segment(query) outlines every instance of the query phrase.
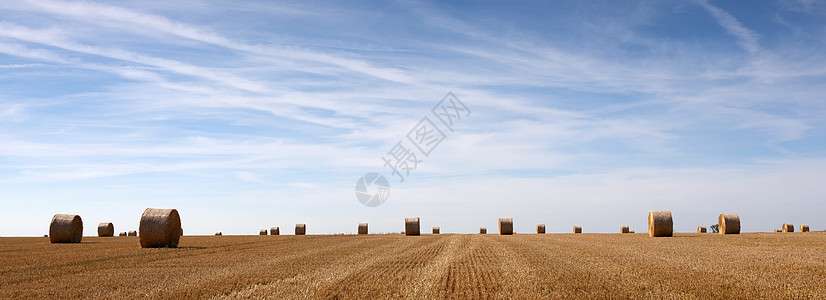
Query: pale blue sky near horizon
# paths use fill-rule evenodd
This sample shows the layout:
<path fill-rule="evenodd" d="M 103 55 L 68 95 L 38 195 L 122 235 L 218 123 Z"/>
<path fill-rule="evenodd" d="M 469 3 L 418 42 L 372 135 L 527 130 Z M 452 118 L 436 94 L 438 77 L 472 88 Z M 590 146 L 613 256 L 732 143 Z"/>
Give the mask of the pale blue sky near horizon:
<path fill-rule="evenodd" d="M 423 229 L 438 225 L 443 233 L 474 233 L 481 227 L 496 228 L 497 217 L 513 217 L 517 232 L 533 233 L 535 224 L 546 224 L 548 232 L 570 232 L 573 225 L 582 225 L 585 232 L 617 232 L 622 224 L 644 233 L 649 210 L 672 210 L 676 232 L 691 232 L 714 223 L 719 213 L 739 213 L 746 231 L 771 231 L 782 223 L 809 224 L 813 230 L 826 230 L 826 100 L 826 3 L 810 1 L 697 1 L 386 1 L 245 1 L 239 4 L 214 1 L 13 1 L 0 6 L 0 236 L 37 236 L 47 233 L 49 221 L 56 212 L 82 215 L 86 235 L 95 235 L 98 222 L 113 222 L 117 231 L 136 230 L 140 215 L 146 207 L 178 208 L 186 234 L 257 234 L 259 229 L 278 226 L 288 235 L 295 223 L 307 223 L 309 234 L 355 233 L 358 222 L 369 222 L 371 232 L 401 232 L 404 217 L 421 217 Z M 446 138 L 400 183 L 381 159 L 426 115 L 439 124 L 429 110 L 450 91 L 473 112 L 445 131 Z M 389 200 L 379 207 L 365 207 L 353 192 L 358 178 L 369 171 L 386 175 L 391 187 Z"/>

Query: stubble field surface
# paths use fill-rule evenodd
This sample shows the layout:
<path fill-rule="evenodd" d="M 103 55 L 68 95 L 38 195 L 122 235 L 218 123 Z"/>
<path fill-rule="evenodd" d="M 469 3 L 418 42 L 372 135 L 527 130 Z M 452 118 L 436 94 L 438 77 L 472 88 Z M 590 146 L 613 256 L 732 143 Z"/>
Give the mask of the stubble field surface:
<path fill-rule="evenodd" d="M 519 234 L 512 236 L 449 234 L 408 237 L 400 235 L 336 236 L 183 236 L 178 249 L 141 249 L 137 237 L 84 238 L 81 244 L 50 244 L 47 238 L 0 238 L 0 299 L 33 298 L 172 298 L 373 299 L 396 298 L 427 299 L 457 298 L 472 299 L 603 298 L 762 299 L 826 299 L 826 232 L 804 233 L 749 233 L 723 236 L 716 234 L 678 234 L 670 238 L 650 238 L 645 234 Z"/>

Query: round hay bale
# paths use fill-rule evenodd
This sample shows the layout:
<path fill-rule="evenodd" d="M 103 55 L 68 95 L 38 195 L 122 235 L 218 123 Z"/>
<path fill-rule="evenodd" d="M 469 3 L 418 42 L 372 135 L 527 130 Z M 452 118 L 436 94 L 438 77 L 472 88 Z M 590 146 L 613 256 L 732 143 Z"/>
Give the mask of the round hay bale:
<path fill-rule="evenodd" d="M 778 228 L 773 231 L 776 233 L 782 233 L 783 232 L 782 229 L 781 229 Z"/>
<path fill-rule="evenodd" d="M 544 234 L 545 232 L 545 224 L 537 224 L 536 226 L 536 230 L 537 234 Z"/>
<path fill-rule="evenodd" d="M 181 226 L 181 222 L 179 214 L 176 209 L 165 209 L 147 208 L 141 216 L 139 227 L 139 233 L 140 243 L 142 248 L 155 248 L 164 247 L 177 248 L 182 231 Z"/>
<path fill-rule="evenodd" d="M 110 222 L 102 222 L 104 223 L 99 223 L 97 231 L 98 231 L 98 236 L 101 237 L 113 237 L 115 232 L 113 224 Z"/>
<path fill-rule="evenodd" d="M 620 233 L 630 233 L 630 227 L 627 225 L 622 225 L 620 229 Z"/>
<path fill-rule="evenodd" d="M 405 218 L 405 235 L 412 236 L 416 236 L 420 235 L 420 218 L 416 217 L 414 218 Z"/>
<path fill-rule="evenodd" d="M 628 234 L 629 233 L 634 234 L 635 232 L 635 230 L 629 230 Z"/>
<path fill-rule="evenodd" d="M 280 235 L 280 228 L 278 227 L 271 227 L 270 230 L 270 235 L 276 235 L 274 236 Z"/>
<path fill-rule="evenodd" d="M 440 227 L 432 227 L 432 234 L 440 234 Z"/>
<path fill-rule="evenodd" d="M 649 237 L 671 237 L 673 234 L 673 222 L 672 215 L 670 211 L 649 211 L 648 224 Z"/>
<path fill-rule="evenodd" d="M 809 225 L 800 225 L 800 232 L 809 232 Z"/>
<path fill-rule="evenodd" d="M 513 219 L 511 218 L 499 218 L 499 234 L 502 235 L 513 235 Z"/>
<path fill-rule="evenodd" d="M 580 226 L 573 226 L 573 233 L 582 233 L 582 227 Z"/>
<path fill-rule="evenodd" d="M 358 223 L 358 234 L 363 235 L 369 234 L 368 233 L 368 223 Z"/>
<path fill-rule="evenodd" d="M 269 232 L 265 229 L 260 229 L 259 231 L 259 235 L 267 235 L 268 233 Z"/>
<path fill-rule="evenodd" d="M 487 228 L 485 227 L 480 227 L 479 234 L 487 234 Z"/>
<path fill-rule="evenodd" d="M 720 214 L 718 221 L 718 228 L 720 234 L 740 234 L 740 219 L 738 214 Z"/>
<path fill-rule="evenodd" d="M 707 228 L 704 226 L 698 226 L 697 231 L 697 233 L 707 233 Z"/>
<path fill-rule="evenodd" d="M 127 236 L 127 232 L 121 232 L 120 231 L 119 236 Z"/>
<path fill-rule="evenodd" d="M 222 236 L 222 232 L 217 232 L 216 231 L 215 236 Z"/>
<path fill-rule="evenodd" d="M 78 215 L 62 214 L 55 214 L 50 224 L 49 237 L 51 243 L 80 243 L 82 238 L 83 228 L 82 218 Z"/>
<path fill-rule="evenodd" d="M 794 225 L 790 223 L 784 223 L 781 228 L 783 232 L 794 232 Z"/>
<path fill-rule="evenodd" d="M 133 230 L 129 230 L 127 235 L 130 236 L 137 236 L 137 231 Z"/>
<path fill-rule="evenodd" d="M 305 235 L 306 233 L 306 224 L 296 224 L 295 229 L 295 235 Z"/>

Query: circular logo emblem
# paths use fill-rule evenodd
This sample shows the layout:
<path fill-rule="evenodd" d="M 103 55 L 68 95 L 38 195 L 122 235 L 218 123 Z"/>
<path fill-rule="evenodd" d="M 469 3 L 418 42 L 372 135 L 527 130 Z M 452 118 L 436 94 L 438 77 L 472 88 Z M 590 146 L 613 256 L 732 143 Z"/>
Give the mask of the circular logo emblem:
<path fill-rule="evenodd" d="M 367 173 L 358 179 L 355 189 L 355 193 L 358 200 L 364 205 L 370 207 L 376 207 L 384 203 L 389 196 L 390 189 L 388 181 L 383 175 L 376 173 Z"/>

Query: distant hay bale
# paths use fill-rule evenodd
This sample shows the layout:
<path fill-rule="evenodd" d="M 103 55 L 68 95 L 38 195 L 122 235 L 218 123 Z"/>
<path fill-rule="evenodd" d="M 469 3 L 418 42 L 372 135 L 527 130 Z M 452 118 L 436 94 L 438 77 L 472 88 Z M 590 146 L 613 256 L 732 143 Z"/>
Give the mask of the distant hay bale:
<path fill-rule="evenodd" d="M 794 225 L 790 223 L 784 223 L 781 228 L 783 232 L 794 232 Z"/>
<path fill-rule="evenodd" d="M 630 233 L 630 229 L 628 225 L 622 225 L 620 229 L 620 232 L 623 233 Z"/>
<path fill-rule="evenodd" d="M 544 234 L 545 232 L 545 224 L 537 224 L 536 227 L 536 233 L 539 234 Z"/>
<path fill-rule="evenodd" d="M 259 231 L 259 235 L 267 235 L 268 233 L 269 232 L 265 229 L 260 229 Z"/>
<path fill-rule="evenodd" d="M 162 247 L 177 248 L 182 231 L 181 224 L 181 220 L 177 209 L 165 209 L 147 208 L 141 216 L 139 227 L 139 235 L 141 247 L 146 248 L 157 248 Z"/>
<path fill-rule="evenodd" d="M 487 234 L 487 228 L 485 227 L 480 227 L 479 234 Z"/>
<path fill-rule="evenodd" d="M 782 229 L 778 229 L 780 228 L 776 229 L 773 231 L 776 233 L 782 233 L 783 232 Z"/>
<path fill-rule="evenodd" d="M 49 237 L 51 243 L 80 243 L 82 238 L 83 229 L 83 225 L 81 217 L 77 215 L 61 214 L 55 214 L 50 224 Z"/>
<path fill-rule="evenodd" d="M 216 231 L 215 236 L 222 236 L 222 232 L 217 232 Z"/>
<path fill-rule="evenodd" d="M 809 232 L 809 225 L 800 225 L 800 232 Z"/>
<path fill-rule="evenodd" d="M 306 233 L 306 224 L 296 224 L 295 229 L 295 235 L 305 235 Z"/>
<path fill-rule="evenodd" d="M 130 236 L 137 236 L 137 231 L 133 230 L 129 230 L 127 235 Z"/>
<path fill-rule="evenodd" d="M 718 221 L 718 228 L 720 234 L 739 234 L 741 226 L 740 219 L 738 214 L 720 214 Z"/>
<path fill-rule="evenodd" d="M 499 218 L 499 234 L 502 235 L 513 235 L 513 219 L 511 218 Z"/>
<path fill-rule="evenodd" d="M 704 226 L 698 226 L 697 231 L 697 233 L 707 233 L 707 228 Z"/>
<path fill-rule="evenodd" d="M 368 223 L 358 223 L 358 234 L 363 235 L 369 234 L 368 233 Z"/>
<path fill-rule="evenodd" d="M 280 235 L 280 228 L 278 227 L 271 227 L 270 230 L 270 235 L 274 235 L 275 236 Z"/>
<path fill-rule="evenodd" d="M 634 234 L 635 232 L 635 230 L 629 230 L 629 233 Z"/>
<path fill-rule="evenodd" d="M 416 217 L 414 218 L 405 218 L 405 234 L 409 236 L 416 236 L 420 235 L 420 218 Z"/>
<path fill-rule="evenodd" d="M 115 232 L 113 224 L 110 222 L 102 222 L 104 223 L 99 223 L 97 231 L 98 231 L 98 236 L 101 237 L 113 237 Z"/>
<path fill-rule="evenodd" d="M 650 211 L 648 219 L 648 227 L 649 237 L 671 237 L 673 234 L 673 222 L 672 215 L 670 211 Z"/>
<path fill-rule="evenodd" d="M 573 233 L 582 233 L 582 227 L 580 226 L 573 226 Z"/>
<path fill-rule="evenodd" d="M 119 236 L 127 236 L 127 232 L 121 232 L 120 231 Z"/>
<path fill-rule="evenodd" d="M 432 227 L 432 234 L 440 234 L 440 227 Z"/>

